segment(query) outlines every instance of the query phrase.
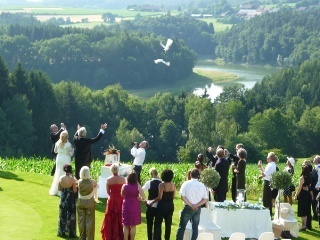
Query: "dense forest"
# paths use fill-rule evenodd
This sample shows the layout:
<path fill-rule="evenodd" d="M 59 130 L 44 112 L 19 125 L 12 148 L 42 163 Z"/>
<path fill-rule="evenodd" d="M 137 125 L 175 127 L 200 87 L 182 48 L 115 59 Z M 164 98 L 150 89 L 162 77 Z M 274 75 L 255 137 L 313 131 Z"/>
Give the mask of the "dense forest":
<path fill-rule="evenodd" d="M 146 160 L 192 162 L 199 152 L 204 152 L 208 146 L 222 144 L 232 152 L 236 143 L 242 142 L 248 151 L 248 162 L 265 157 L 267 151 L 274 150 L 280 156 L 291 155 L 295 157 L 303 157 L 318 153 L 320 136 L 320 75 L 319 8 L 300 12 L 290 9 L 284 9 L 276 13 L 268 13 L 236 25 L 226 32 L 214 33 L 214 26 L 192 19 L 184 14 L 177 16 L 166 15 L 157 19 L 138 19 L 114 27 L 98 26 L 92 29 L 64 28 L 48 23 L 41 23 L 29 15 L 0 13 L 0 129 L 0 156 L 50 156 L 49 126 L 53 123 L 65 122 L 71 139 L 78 124 L 86 126 L 89 136 L 96 136 L 101 123 L 109 123 L 104 139 L 93 147 L 94 158 L 103 158 L 102 151 L 112 144 L 121 150 L 122 160 L 129 160 L 131 142 L 146 139 L 150 144 Z M 141 100 L 129 94 L 126 89 L 140 88 L 174 82 L 190 75 L 196 62 L 196 51 L 202 54 L 205 50 L 229 62 L 278 65 L 284 67 L 277 73 L 266 77 L 249 90 L 240 85 L 225 88 L 220 96 L 212 103 L 206 94 L 200 97 L 183 91 L 176 97 L 169 93 L 158 94 L 147 100 Z M 168 37 L 173 38 L 173 44 L 168 52 L 164 52 L 159 42 L 165 42 Z M 171 67 L 153 63 L 158 57 L 171 62 Z"/>
<path fill-rule="evenodd" d="M 215 56 L 219 58 L 223 58 L 226 62 L 256 64 L 263 65 L 267 64 L 277 66 L 295 66 L 306 60 L 316 59 L 320 57 L 320 26 L 319 22 L 320 12 L 320 6 L 303 11 L 287 8 L 283 8 L 279 11 L 274 13 L 266 13 L 260 16 L 257 16 L 248 21 L 243 22 L 233 26 L 230 30 L 215 34 L 215 41 L 216 45 L 215 52 Z"/>
<path fill-rule="evenodd" d="M 222 58 L 226 62 L 287 67 L 297 66 L 307 60 L 318 59 L 320 55 L 320 42 L 319 7 L 303 11 L 285 8 L 275 13 L 267 13 L 236 25 L 224 32 L 215 33 L 213 25 L 193 18 L 184 13 L 176 16 L 166 15 L 155 18 L 137 18 L 133 21 L 124 21 L 111 27 L 97 26 L 92 29 L 86 29 L 71 27 L 64 28 L 48 23 L 41 23 L 31 16 L 19 14 L 0 13 L 0 53 L 8 65 L 11 71 L 19 63 L 28 70 L 42 70 L 49 75 L 53 84 L 62 81 L 76 81 L 93 89 L 101 89 L 108 85 L 119 83 L 125 89 L 141 88 L 178 81 L 191 75 L 197 57 L 196 53 L 210 55 L 214 58 Z M 165 42 L 167 38 L 171 38 L 175 41 L 169 51 L 164 52 L 159 42 Z M 162 64 L 155 64 L 154 60 L 159 58 L 171 63 L 170 68 Z"/>
<path fill-rule="evenodd" d="M 50 24 L 42 24 L 28 15 L 1 13 L 0 18 L 4 20 L 0 26 L 0 53 L 11 70 L 19 63 L 29 70 L 41 70 L 49 74 L 52 81 L 56 83 L 65 80 L 73 80 L 94 89 L 100 89 L 110 84 L 119 83 L 125 88 L 141 88 L 180 80 L 190 75 L 194 66 L 196 59 L 195 53 L 187 48 L 182 40 L 174 38 L 174 42 L 169 51 L 164 52 L 159 42 L 166 42 L 165 38 L 159 37 L 154 34 L 146 35 L 132 31 L 112 30 L 104 26 L 98 26 L 93 29 L 85 29 L 68 27 L 64 28 Z M 154 60 L 159 58 L 171 63 L 170 68 L 162 64 L 155 64 Z"/>
<path fill-rule="evenodd" d="M 194 51 L 199 54 L 206 54 L 214 52 L 213 36 L 214 32 L 214 28 L 212 23 L 209 24 L 203 21 L 196 20 L 196 19 L 191 17 L 190 14 L 185 13 L 177 16 L 172 16 L 169 14 L 161 16 L 156 18 L 152 17 L 136 17 L 136 21 L 123 21 L 118 24 L 113 26 L 113 28 L 134 31 L 142 32 L 146 34 L 152 34 L 161 35 L 170 38 L 175 38 L 182 39 L 188 47 Z"/>
<path fill-rule="evenodd" d="M 74 82 L 63 82 L 53 85 L 47 75 L 40 71 L 27 71 L 19 63 L 11 73 L 5 61 L 0 59 L 0 118 L 1 128 L 0 139 L 2 143 L 0 147 L 1 156 L 40 156 L 49 155 L 50 144 L 49 129 L 50 124 L 64 122 L 72 138 L 78 124 L 86 126 L 89 136 L 96 136 L 101 123 L 108 122 L 108 128 L 103 140 L 94 146 L 94 158 L 103 158 L 102 151 L 112 144 L 121 150 L 123 159 L 130 159 L 129 151 L 132 141 L 148 140 L 151 146 L 148 150 L 147 159 L 160 162 L 169 161 L 193 161 L 198 152 L 204 152 L 208 146 L 221 144 L 232 150 L 237 142 L 242 142 L 249 153 L 248 161 L 254 161 L 264 156 L 267 150 L 275 150 L 280 156 L 289 155 L 297 157 L 307 156 L 317 153 L 320 139 L 320 85 L 319 80 L 320 60 L 306 61 L 298 67 L 285 69 L 276 74 L 266 77 L 251 90 L 246 90 L 240 86 L 228 87 L 213 104 L 205 95 L 200 97 L 182 92 L 177 97 L 168 93 L 158 94 L 146 101 L 139 100 L 117 85 L 111 85 L 101 90 L 95 91 Z"/>

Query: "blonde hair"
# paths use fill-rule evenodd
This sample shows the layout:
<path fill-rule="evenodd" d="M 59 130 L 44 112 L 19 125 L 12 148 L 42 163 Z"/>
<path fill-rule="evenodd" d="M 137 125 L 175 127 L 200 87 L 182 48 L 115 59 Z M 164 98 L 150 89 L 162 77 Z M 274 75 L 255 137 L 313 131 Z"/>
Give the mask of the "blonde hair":
<path fill-rule="evenodd" d="M 90 170 L 89 167 L 85 166 L 83 166 L 80 171 L 80 178 L 84 180 L 86 180 L 91 178 L 90 174 Z"/>
<path fill-rule="evenodd" d="M 81 127 L 81 129 L 80 127 L 78 131 L 79 137 L 84 138 L 82 137 L 86 137 L 86 134 L 87 132 L 85 127 Z"/>
<path fill-rule="evenodd" d="M 156 168 L 152 167 L 153 168 L 150 168 L 149 172 L 151 176 L 158 176 L 158 172 L 157 172 Z"/>
<path fill-rule="evenodd" d="M 63 148 L 66 142 L 67 144 L 68 140 L 68 132 L 65 130 L 61 132 L 60 137 L 60 138 L 57 143 L 58 147 Z"/>
<path fill-rule="evenodd" d="M 272 161 L 277 163 L 278 162 L 278 158 L 274 152 L 269 152 L 267 158 L 270 158 Z"/>
<path fill-rule="evenodd" d="M 110 168 L 110 170 L 113 174 L 117 174 L 119 171 L 119 164 L 117 163 L 113 163 Z"/>

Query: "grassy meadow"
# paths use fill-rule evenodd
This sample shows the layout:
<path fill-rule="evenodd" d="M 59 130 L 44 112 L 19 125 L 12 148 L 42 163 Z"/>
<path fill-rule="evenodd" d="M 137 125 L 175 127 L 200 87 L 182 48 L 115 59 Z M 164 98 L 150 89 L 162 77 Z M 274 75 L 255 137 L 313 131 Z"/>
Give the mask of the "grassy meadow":
<path fill-rule="evenodd" d="M 0 217 L 3 221 L 0 225 L 0 235 L 2 240 L 9 240 L 14 239 L 16 240 L 25 239 L 41 240 L 60 239 L 56 236 L 57 230 L 58 208 L 59 198 L 48 194 L 53 177 L 49 174 L 53 164 L 52 160 L 37 158 L 5 159 L 0 159 L 0 200 L 1 204 Z M 191 168 L 193 164 L 170 164 L 148 163 L 144 165 L 142 175 L 142 183 L 149 179 L 148 172 L 149 168 L 156 167 L 161 172 L 164 168 L 169 168 L 173 170 L 175 174 L 174 181 L 178 188 L 185 179 L 186 171 Z M 259 173 L 255 164 L 248 164 L 247 171 L 247 181 L 248 201 L 255 202 L 261 196 L 262 186 L 262 182 L 257 179 Z M 104 216 L 106 199 L 100 199 L 100 203 L 96 204 L 96 214 L 95 231 L 96 239 L 101 239 L 100 229 Z M 175 207 L 175 211 L 173 218 L 171 239 L 175 238 L 179 220 L 178 212 L 182 209 L 183 205 L 178 193 L 174 201 Z M 319 239 L 320 230 L 317 226 L 317 222 L 313 221 L 313 231 L 300 232 L 298 240 L 314 240 Z M 142 203 L 142 224 L 137 227 L 137 240 L 142 240 L 146 239 L 146 229 L 145 208 Z M 100 168 L 104 162 L 100 161 L 93 161 L 91 170 L 93 178 L 97 180 L 100 173 Z M 298 172 L 294 177 L 294 181 L 297 182 L 298 176 Z M 285 168 L 283 163 L 279 165 L 280 169 Z M 227 198 L 230 199 L 230 193 Z M 294 207 L 297 207 L 295 202 Z"/>

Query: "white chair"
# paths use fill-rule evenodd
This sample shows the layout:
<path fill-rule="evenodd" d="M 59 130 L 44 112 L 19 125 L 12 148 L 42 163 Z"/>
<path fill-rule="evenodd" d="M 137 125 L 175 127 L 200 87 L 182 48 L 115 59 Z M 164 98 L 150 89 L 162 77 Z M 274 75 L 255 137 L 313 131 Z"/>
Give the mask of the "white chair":
<path fill-rule="evenodd" d="M 199 235 L 198 233 L 198 237 L 197 240 L 214 240 L 214 237 L 212 233 L 201 233 Z"/>
<path fill-rule="evenodd" d="M 277 230 L 281 233 L 281 230 L 289 230 L 290 232 L 293 237 L 298 237 L 299 229 L 298 221 L 297 220 L 295 216 L 295 211 L 293 207 L 288 203 L 280 203 L 280 207 L 279 212 L 277 206 L 279 206 L 277 201 L 275 210 L 274 219 L 272 222 L 273 228 Z M 277 233 L 274 230 L 276 237 L 279 237 Z"/>
<path fill-rule="evenodd" d="M 233 232 L 229 238 L 229 240 L 245 240 L 245 234 L 240 232 L 235 232 L 234 234 Z"/>
<path fill-rule="evenodd" d="M 220 227 L 214 224 L 211 217 L 211 210 L 207 208 L 201 208 L 200 221 L 198 227 L 198 233 L 210 233 L 213 235 L 214 239 L 215 240 L 221 240 L 221 231 Z M 192 225 L 189 221 L 186 226 L 185 234 L 184 236 L 184 240 L 190 240 L 192 235 Z M 180 213 L 181 215 L 181 210 Z"/>
<path fill-rule="evenodd" d="M 274 240 L 274 233 L 272 232 L 266 232 L 262 233 L 259 237 L 258 240 Z"/>

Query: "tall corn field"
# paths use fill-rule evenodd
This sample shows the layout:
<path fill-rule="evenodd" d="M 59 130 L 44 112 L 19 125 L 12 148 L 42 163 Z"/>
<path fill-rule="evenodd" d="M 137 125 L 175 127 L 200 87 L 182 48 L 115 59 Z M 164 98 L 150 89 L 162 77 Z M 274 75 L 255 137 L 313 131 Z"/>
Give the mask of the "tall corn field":
<path fill-rule="evenodd" d="M 0 171 L 15 171 L 30 172 L 40 174 L 50 175 L 54 163 L 52 160 L 45 158 L 39 158 L 35 157 L 31 158 L 25 158 L 23 157 L 18 159 L 16 158 L 0 158 Z M 181 185 L 186 179 L 186 175 L 188 170 L 192 169 L 194 166 L 193 164 L 181 163 L 171 163 L 147 163 L 143 165 L 141 177 L 142 184 L 151 179 L 149 172 L 150 168 L 155 167 L 158 171 L 160 178 L 161 172 L 165 169 L 171 169 L 174 173 L 174 177 L 173 181 L 179 190 Z M 258 179 L 259 175 L 258 168 L 256 164 L 247 164 L 246 171 L 246 182 L 247 198 L 251 200 L 258 200 L 258 198 L 262 196 L 263 181 Z M 91 174 L 92 178 L 98 181 L 101 169 L 101 166 L 103 166 L 104 162 L 100 160 L 96 160 L 91 163 Z M 293 182 L 297 187 L 300 174 L 300 169 L 296 167 L 295 174 L 293 177 Z M 230 169 L 229 176 L 229 188 L 231 188 L 231 183 L 232 173 Z M 280 170 L 284 169 L 285 165 L 284 163 L 280 163 L 278 166 Z M 231 198 L 231 190 L 229 190 L 227 196 L 229 198 Z M 74 162 L 70 164 L 74 166 Z"/>

